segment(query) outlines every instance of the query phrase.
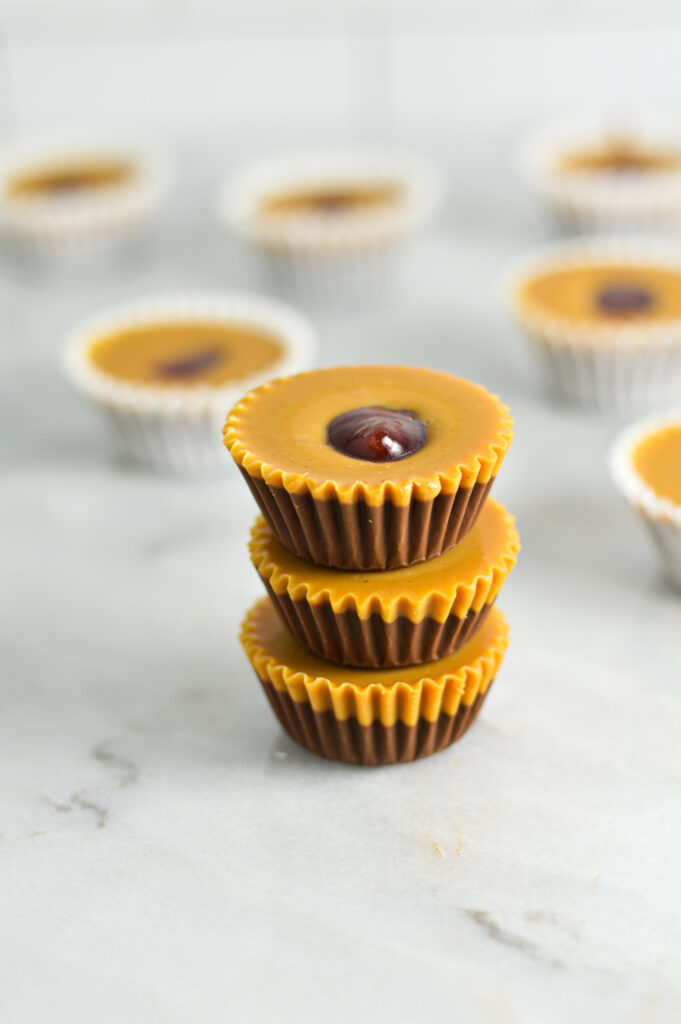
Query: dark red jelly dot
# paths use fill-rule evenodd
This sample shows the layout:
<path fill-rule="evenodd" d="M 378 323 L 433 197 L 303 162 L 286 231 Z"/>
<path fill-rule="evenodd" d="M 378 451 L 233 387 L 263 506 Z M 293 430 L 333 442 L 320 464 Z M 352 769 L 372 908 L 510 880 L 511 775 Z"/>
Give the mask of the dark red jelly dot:
<path fill-rule="evenodd" d="M 71 193 L 76 193 L 89 188 L 90 182 L 83 177 L 63 175 L 52 180 L 48 186 L 49 190 L 54 193 L 67 195 Z"/>
<path fill-rule="evenodd" d="M 346 193 L 321 193 L 315 197 L 314 204 L 316 208 L 320 213 L 327 214 L 336 214 L 345 212 L 351 206 L 351 199 Z"/>
<path fill-rule="evenodd" d="M 380 406 L 369 406 L 348 411 L 334 418 L 327 427 L 327 442 L 336 450 L 353 458 L 376 462 L 398 461 L 416 452 L 425 444 L 427 437 L 426 426 L 413 411 L 405 410 L 396 410 Z"/>
<path fill-rule="evenodd" d="M 597 302 L 600 310 L 606 313 L 618 315 L 628 315 L 646 311 L 653 305 L 653 295 L 647 290 L 638 286 L 624 284 L 607 286 L 598 293 Z"/>
<path fill-rule="evenodd" d="M 191 377 L 211 368 L 221 362 L 222 354 L 219 349 L 206 349 L 188 356 L 162 362 L 157 365 L 158 373 L 162 376 L 178 379 Z"/>

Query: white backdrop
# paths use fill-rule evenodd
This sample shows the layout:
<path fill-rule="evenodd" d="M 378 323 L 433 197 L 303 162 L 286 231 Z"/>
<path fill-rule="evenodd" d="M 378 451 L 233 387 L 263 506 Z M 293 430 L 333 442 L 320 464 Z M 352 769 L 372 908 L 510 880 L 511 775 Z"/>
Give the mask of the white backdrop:
<path fill-rule="evenodd" d="M 450 133 L 459 125 L 525 122 L 545 113 L 597 104 L 620 109 L 634 102 L 681 110 L 681 12 L 674 0 L 576 0 L 461 0 L 455 2 L 369 0 L 321 4 L 312 0 L 117 0 L 0 0 L 0 126 L 6 133 L 29 125 L 98 119 L 151 122 L 162 132 L 212 128 L 227 132 L 287 127 L 341 133 L 356 131 L 411 134 L 429 126 Z"/>

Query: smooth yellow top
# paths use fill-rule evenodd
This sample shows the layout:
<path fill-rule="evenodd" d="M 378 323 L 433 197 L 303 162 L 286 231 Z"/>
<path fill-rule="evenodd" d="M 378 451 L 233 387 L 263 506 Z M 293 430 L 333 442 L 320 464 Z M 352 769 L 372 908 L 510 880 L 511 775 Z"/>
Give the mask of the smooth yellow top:
<path fill-rule="evenodd" d="M 681 506 L 681 422 L 662 429 L 649 435 L 637 444 L 632 455 L 632 461 L 636 471 L 647 485 L 659 496 Z"/>
<path fill-rule="evenodd" d="M 605 263 L 560 268 L 537 273 L 522 286 L 518 294 L 519 301 L 525 306 L 537 309 L 540 313 L 592 325 L 605 323 L 614 324 L 636 320 L 651 322 L 664 320 L 681 316 L 681 271 L 661 266 L 639 266 L 621 263 Z M 623 287 L 627 286 L 645 289 L 651 293 L 653 300 L 649 306 L 639 312 L 626 314 L 609 314 L 598 307 L 598 295 L 605 287 Z"/>
<path fill-rule="evenodd" d="M 13 198 L 40 198 L 75 195 L 93 191 L 97 191 L 127 183 L 136 173 L 135 165 L 130 160 L 107 158 L 96 159 L 90 158 L 76 158 L 52 163 L 47 163 L 19 173 L 9 179 L 5 187 L 6 194 Z"/>
<path fill-rule="evenodd" d="M 337 614 L 352 610 L 365 619 L 376 612 L 388 623 L 402 615 L 416 622 L 428 617 L 443 621 L 452 613 L 463 619 L 470 610 L 479 611 L 485 604 L 494 601 L 516 559 L 520 544 L 513 518 L 500 503 L 488 498 L 475 525 L 461 542 L 438 557 L 415 565 L 376 573 L 339 570 L 312 564 L 293 554 L 278 541 L 263 518 L 259 517 L 252 530 L 250 549 L 253 562 L 261 576 L 269 581 L 275 593 L 287 593 L 293 601 L 306 600 L 313 605 L 328 601 Z"/>
<path fill-rule="evenodd" d="M 330 182 L 299 187 L 275 192 L 263 198 L 259 205 L 259 213 L 266 216 L 278 215 L 313 214 L 327 216 L 340 216 L 357 212 L 372 211 L 377 208 L 393 205 L 401 200 L 404 194 L 403 186 L 395 183 L 353 183 L 344 181 L 336 183 Z"/>
<path fill-rule="evenodd" d="M 89 349 L 89 358 L 95 367 L 116 379 L 136 384 L 188 386 L 197 384 L 215 386 L 243 379 L 272 365 L 282 356 L 283 346 L 276 336 L 244 325 L 219 322 L 174 321 L 165 323 L 151 323 L 107 335 L 93 341 Z"/>
<path fill-rule="evenodd" d="M 432 498 L 443 490 L 450 494 L 460 486 L 471 486 L 477 480 L 483 483 L 495 475 L 512 438 L 512 421 L 505 406 L 491 393 L 469 381 L 429 369 L 384 365 L 327 368 L 273 381 L 251 392 L 231 411 L 224 429 L 225 443 L 237 463 L 272 486 L 284 486 L 291 494 L 310 490 L 314 497 L 326 497 L 329 482 L 340 500 L 350 502 L 361 496 L 373 505 L 383 502 L 382 484 L 390 486 L 392 501 L 407 503 L 413 485 L 422 499 Z M 421 449 L 401 460 L 379 463 L 350 457 L 327 444 L 327 427 L 335 417 L 350 410 L 376 405 L 413 411 L 427 426 L 427 440 Z"/>
<path fill-rule="evenodd" d="M 571 173 L 636 174 L 663 173 L 681 170 L 681 153 L 670 149 L 654 148 L 639 144 L 632 140 L 613 138 L 593 147 L 564 154 L 559 161 L 557 168 L 560 172 Z"/>

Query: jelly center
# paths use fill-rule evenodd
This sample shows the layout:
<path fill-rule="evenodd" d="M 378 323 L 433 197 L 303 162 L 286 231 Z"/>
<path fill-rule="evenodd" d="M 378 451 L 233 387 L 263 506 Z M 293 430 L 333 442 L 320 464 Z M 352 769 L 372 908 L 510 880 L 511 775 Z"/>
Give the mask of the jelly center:
<path fill-rule="evenodd" d="M 327 427 L 327 442 L 336 450 L 353 458 L 376 462 L 396 461 L 413 454 L 423 447 L 427 439 L 426 426 L 412 410 L 396 410 L 377 405 L 350 410 L 334 418 Z"/>
<path fill-rule="evenodd" d="M 186 356 L 161 362 L 156 366 L 160 376 L 177 379 L 195 376 L 211 368 L 219 363 L 224 355 L 219 349 L 205 349 Z"/>
<path fill-rule="evenodd" d="M 315 209 L 319 212 L 325 214 L 332 214 L 343 213 L 351 207 L 353 202 L 352 197 L 346 193 L 340 192 L 320 192 L 314 196 L 311 202 Z"/>
<path fill-rule="evenodd" d="M 646 311 L 653 305 L 653 295 L 646 289 L 638 286 L 625 284 L 608 286 L 604 288 L 598 293 L 597 302 L 600 310 L 605 313 L 619 315 L 628 315 Z"/>

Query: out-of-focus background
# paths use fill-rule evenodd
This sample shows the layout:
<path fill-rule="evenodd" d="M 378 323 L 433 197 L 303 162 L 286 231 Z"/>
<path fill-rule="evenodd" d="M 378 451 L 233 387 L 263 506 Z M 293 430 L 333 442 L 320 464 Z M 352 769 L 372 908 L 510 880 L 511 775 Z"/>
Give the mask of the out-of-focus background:
<path fill-rule="evenodd" d="M 322 4 L 307 0 L 97 0 L 4 0 L 0 6 L 0 124 L 8 130 L 52 123 L 64 119 L 147 123 L 173 135 L 204 130 L 229 135 L 259 130 L 286 139 L 314 130 L 334 135 L 357 131 L 386 136 L 432 132 L 452 138 L 460 127 L 497 130 L 555 110 L 635 103 L 673 105 L 681 100 L 681 77 L 678 73 L 679 11 L 673 0 L 494 0 L 355 0 Z"/>
<path fill-rule="evenodd" d="M 0 0 L 0 143 L 40 130 L 132 133 L 165 150 L 176 163 L 178 182 L 147 254 L 110 272 L 61 276 L 0 262 L 0 485 L 2 712 L 0 716 L 0 1019 L 3 1024 L 169 1024 L 463 1021 L 467 1024 L 675 1024 L 681 1017 L 678 721 L 679 601 L 661 581 L 645 536 L 607 477 L 606 455 L 623 419 L 558 407 L 547 399 L 500 299 L 500 276 L 507 263 L 552 231 L 517 171 L 515 153 L 525 131 L 546 118 L 593 110 L 626 117 L 633 108 L 663 112 L 681 126 L 681 7 L 671 0 L 360 0 L 341 4 L 306 0 Z M 285 294 L 314 319 L 322 363 L 389 361 L 430 365 L 470 377 L 497 391 L 512 408 L 518 432 L 495 492 L 517 516 L 525 549 L 500 601 L 513 627 L 513 645 L 476 728 L 454 749 L 413 765 L 368 772 L 320 761 L 289 742 L 270 713 L 236 639 L 243 612 L 262 592 L 245 550 L 255 506 L 235 471 L 194 482 L 121 465 L 93 410 L 67 385 L 60 368 L 62 342 L 82 319 L 119 301 L 196 286 L 265 290 L 262 280 L 216 222 L 215 195 L 220 178 L 258 153 L 344 139 L 392 142 L 423 150 L 442 165 L 447 205 L 418 252 L 406 281 L 374 307 L 331 309 Z"/>

